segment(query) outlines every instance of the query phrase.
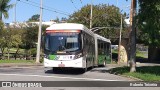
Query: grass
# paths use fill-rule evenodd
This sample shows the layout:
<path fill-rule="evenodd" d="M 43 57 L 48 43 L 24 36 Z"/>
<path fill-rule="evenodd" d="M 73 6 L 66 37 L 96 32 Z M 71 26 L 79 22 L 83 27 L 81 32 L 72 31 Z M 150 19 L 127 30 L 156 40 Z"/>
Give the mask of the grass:
<path fill-rule="evenodd" d="M 11 48 L 10 51 L 10 53 L 15 53 L 17 50 L 17 48 Z M 21 49 L 20 47 L 19 52 L 20 53 L 24 53 L 25 51 L 25 49 Z M 7 49 L 5 47 L 4 52 L 4 53 L 8 53 Z"/>
<path fill-rule="evenodd" d="M 148 52 L 144 52 L 137 50 L 136 53 L 136 57 L 147 58 L 146 54 L 148 54 Z M 112 49 L 112 53 L 117 54 L 118 54 L 118 50 L 116 49 Z"/>
<path fill-rule="evenodd" d="M 117 53 L 118 55 L 118 49 L 112 49 L 112 53 Z"/>
<path fill-rule="evenodd" d="M 136 57 L 144 58 L 148 58 L 148 56 L 145 56 L 149 53 L 147 52 L 145 52 L 139 51 L 137 49 L 136 53 Z"/>
<path fill-rule="evenodd" d="M 35 63 L 35 60 L 0 60 L 0 64 L 5 63 Z"/>
<path fill-rule="evenodd" d="M 137 78 L 138 78 L 144 81 L 160 81 L 160 66 L 145 66 L 141 67 L 137 67 L 136 70 L 138 71 L 131 73 L 129 71 L 130 68 L 128 67 L 122 67 L 114 68 L 110 70 L 111 73 L 123 75 L 127 76 L 131 76 Z"/>

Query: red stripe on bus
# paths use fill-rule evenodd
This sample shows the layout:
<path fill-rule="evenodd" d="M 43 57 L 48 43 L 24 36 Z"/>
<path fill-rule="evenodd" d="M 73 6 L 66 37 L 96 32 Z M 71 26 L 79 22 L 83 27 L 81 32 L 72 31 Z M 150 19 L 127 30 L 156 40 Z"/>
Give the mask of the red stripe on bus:
<path fill-rule="evenodd" d="M 67 32 L 65 33 L 70 32 L 80 32 L 80 30 L 47 30 L 46 33 L 50 33 L 63 32 Z"/>

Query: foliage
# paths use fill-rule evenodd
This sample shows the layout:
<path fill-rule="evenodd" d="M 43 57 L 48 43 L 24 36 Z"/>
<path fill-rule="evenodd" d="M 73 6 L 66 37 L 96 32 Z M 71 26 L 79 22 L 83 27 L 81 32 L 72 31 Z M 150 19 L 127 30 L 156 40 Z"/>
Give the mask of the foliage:
<path fill-rule="evenodd" d="M 2 16 L 3 14 L 4 18 L 8 18 L 9 17 L 8 13 L 9 9 L 11 9 L 14 5 L 13 4 L 9 4 L 11 0 L 0 0 L 0 20 L 2 20 Z"/>
<path fill-rule="evenodd" d="M 1 20 L 0 22 L 0 30 L 3 30 L 4 28 L 4 24 Z"/>
<path fill-rule="evenodd" d="M 24 32 L 22 38 L 23 45 L 25 49 L 35 48 L 36 47 L 36 43 L 38 38 L 38 34 L 39 26 L 37 24 L 29 23 L 28 23 L 26 27 L 23 28 Z M 46 25 L 42 25 L 42 36 L 47 26 Z"/>
<path fill-rule="evenodd" d="M 0 21 L 0 47 L 2 54 L 3 57 L 4 50 L 6 46 L 6 31 L 4 29 L 4 25 L 2 21 Z"/>
<path fill-rule="evenodd" d="M 16 48 L 15 53 L 14 51 L 15 55 L 14 53 L 15 60 L 19 55 L 19 49 L 20 51 L 23 47 L 24 50 L 25 48 L 27 52 L 28 50 L 29 55 L 34 55 L 35 57 L 36 49 L 36 44 L 38 37 L 38 32 L 39 26 L 36 24 L 30 23 L 28 23 L 24 25 L 23 24 L 22 27 L 10 27 L 0 30 L 0 48 L 2 52 L 2 57 L 4 53 L 4 51 L 7 51 L 8 55 L 8 59 L 9 59 L 11 48 Z M 43 25 L 42 26 L 42 36 L 47 26 Z M 3 26 L 3 22 L 1 25 L 0 23 L 0 26 Z M 17 26 L 21 26 L 21 25 L 19 25 Z"/>
<path fill-rule="evenodd" d="M 0 41 L 1 43 L 1 50 L 5 50 L 3 49 L 6 48 L 8 53 L 8 60 L 9 58 L 10 48 L 14 47 L 18 48 L 17 49 L 16 55 L 18 53 L 19 47 L 22 43 L 21 37 L 22 35 L 22 31 L 20 30 L 15 29 L 17 28 L 5 28 L 5 29 L 1 31 L 1 35 L 0 36 L 2 37 Z"/>
<path fill-rule="evenodd" d="M 22 41 L 24 45 L 22 46 L 25 46 L 26 50 L 27 49 L 35 47 L 37 41 L 38 35 L 38 25 L 34 24 L 28 24 L 27 27 L 22 28 L 24 29 L 23 38 L 22 36 Z"/>
<path fill-rule="evenodd" d="M 32 54 L 35 58 L 37 51 L 36 53 L 36 48 L 32 48 L 31 49 L 30 48 L 28 52 L 31 56 Z"/>
<path fill-rule="evenodd" d="M 12 39 L 12 43 L 13 45 L 12 46 L 17 48 L 18 47 L 22 44 L 22 39 L 21 39 L 23 35 L 24 31 L 24 30 L 17 28 L 11 28 L 10 31 L 11 29 L 12 37 L 11 35 Z"/>
<path fill-rule="evenodd" d="M 40 15 L 38 14 L 33 15 L 31 18 L 30 17 L 28 21 L 31 22 L 39 21 Z"/>
<path fill-rule="evenodd" d="M 100 4 L 98 5 L 93 5 L 93 16 L 92 25 L 93 29 L 95 27 L 111 27 L 118 28 L 118 32 L 119 30 L 121 18 L 121 13 L 118 7 L 111 5 L 112 6 L 104 4 Z M 82 7 L 79 11 L 75 12 L 69 17 L 68 22 L 76 23 L 80 23 L 85 25 L 85 26 L 89 27 L 90 23 L 90 5 L 85 5 L 87 6 Z M 115 32 L 117 32 L 117 29 L 113 29 L 109 28 L 107 29 L 105 29 L 97 31 L 97 33 L 102 34 L 100 35 L 104 36 L 108 38 L 112 38 L 109 36 L 117 36 Z M 126 23 L 123 23 L 123 27 L 125 24 Z M 125 15 L 122 16 L 125 17 Z M 123 20 L 124 22 L 124 17 Z M 116 35 L 113 35 L 114 34 Z"/>
<path fill-rule="evenodd" d="M 59 18 L 57 16 L 56 19 L 54 21 L 58 23 L 60 22 Z"/>
<path fill-rule="evenodd" d="M 62 16 L 61 21 L 67 21 L 67 18 L 63 17 Z"/>
<path fill-rule="evenodd" d="M 160 23 L 159 25 L 160 19 L 159 20 L 160 16 L 160 0 L 139 0 L 139 10 L 137 18 L 138 18 L 138 23 L 137 25 L 140 31 L 139 30 L 139 35 L 138 35 L 141 40 L 145 42 L 145 44 L 156 46 L 160 46 Z"/>

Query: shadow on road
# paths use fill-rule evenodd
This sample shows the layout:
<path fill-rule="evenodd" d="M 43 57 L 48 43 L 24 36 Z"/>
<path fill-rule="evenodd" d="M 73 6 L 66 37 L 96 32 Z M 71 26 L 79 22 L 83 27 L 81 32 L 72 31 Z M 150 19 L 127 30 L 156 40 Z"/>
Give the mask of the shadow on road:
<path fill-rule="evenodd" d="M 109 72 L 109 68 L 105 67 L 97 67 L 89 71 L 91 72 L 95 72 L 104 73 L 108 73 Z"/>
<path fill-rule="evenodd" d="M 59 74 L 72 75 L 78 75 L 86 73 L 82 70 L 84 69 L 82 69 L 68 68 L 63 69 L 61 68 L 57 68 L 55 69 L 50 69 L 45 71 L 45 73 L 50 74 Z M 89 69 L 85 72 L 87 72 L 91 69 Z"/>

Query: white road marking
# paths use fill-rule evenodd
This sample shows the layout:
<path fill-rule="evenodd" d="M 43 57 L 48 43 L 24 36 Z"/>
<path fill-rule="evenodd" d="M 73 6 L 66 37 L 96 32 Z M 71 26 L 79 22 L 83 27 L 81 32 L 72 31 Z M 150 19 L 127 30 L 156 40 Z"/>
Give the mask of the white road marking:
<path fill-rule="evenodd" d="M 35 77 L 42 77 L 46 78 L 44 77 L 49 78 L 54 78 L 67 79 L 80 80 L 85 80 L 98 81 L 125 81 L 123 80 L 113 80 L 101 79 L 87 78 L 81 78 L 67 77 L 53 76 L 39 75 L 31 75 L 17 74 L 0 74 L 0 76 L 22 76 Z"/>

